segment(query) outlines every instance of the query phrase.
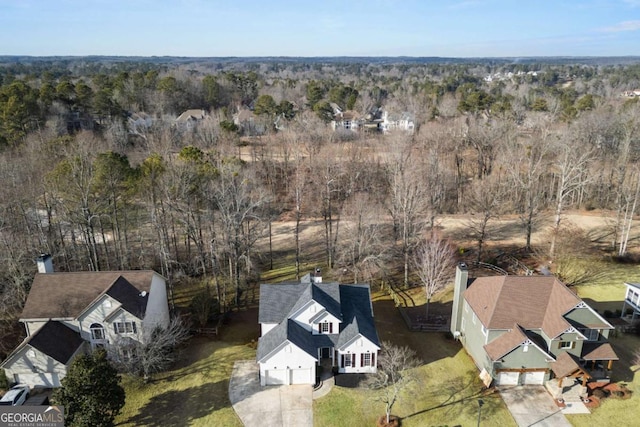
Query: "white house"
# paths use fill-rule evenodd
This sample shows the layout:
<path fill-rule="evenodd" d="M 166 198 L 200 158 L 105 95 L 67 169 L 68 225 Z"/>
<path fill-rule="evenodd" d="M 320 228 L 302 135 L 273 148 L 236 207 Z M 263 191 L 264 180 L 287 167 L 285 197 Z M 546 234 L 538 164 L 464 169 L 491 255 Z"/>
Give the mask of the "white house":
<path fill-rule="evenodd" d="M 379 128 L 384 134 L 391 132 L 395 130 L 399 130 L 408 133 L 413 133 L 415 129 L 414 119 L 412 115 L 406 112 L 399 115 L 391 114 L 387 111 L 383 111 L 382 116 L 382 120 L 379 124 Z"/>
<path fill-rule="evenodd" d="M 27 337 L 8 357 L 0 366 L 12 381 L 27 384 L 33 387 L 58 387 L 70 363 L 77 354 L 97 348 L 113 346 L 118 349 L 126 349 L 125 343 L 130 340 L 141 342 L 145 339 L 144 331 L 169 324 L 169 313 L 165 279 L 153 271 L 121 271 L 97 272 L 53 273 L 50 255 L 45 255 L 38 260 L 39 272 L 35 277 L 20 319 L 25 328 Z"/>
<path fill-rule="evenodd" d="M 369 285 L 341 285 L 337 283 L 323 283 L 319 275 L 306 275 L 300 283 L 262 284 L 260 290 L 259 322 L 261 326 L 261 337 L 258 342 L 257 359 L 260 366 L 260 385 L 298 384 L 314 384 L 316 380 L 316 365 L 323 363 L 341 373 L 376 373 L 377 353 L 380 347 L 373 316 Z"/>

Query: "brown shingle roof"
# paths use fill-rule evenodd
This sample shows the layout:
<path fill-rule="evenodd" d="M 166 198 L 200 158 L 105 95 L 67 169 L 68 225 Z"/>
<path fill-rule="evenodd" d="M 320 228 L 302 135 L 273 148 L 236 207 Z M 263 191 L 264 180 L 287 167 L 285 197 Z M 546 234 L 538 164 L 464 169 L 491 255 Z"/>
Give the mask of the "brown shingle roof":
<path fill-rule="evenodd" d="M 528 339 L 527 337 L 518 325 L 515 325 L 511 331 L 503 334 L 486 345 L 484 347 L 487 354 L 493 362 L 499 359 L 516 348 Z"/>
<path fill-rule="evenodd" d="M 557 358 L 555 362 L 549 363 L 552 370 L 558 378 L 563 378 L 573 374 L 577 371 L 585 372 L 580 366 L 576 357 L 567 352 L 562 352 Z"/>
<path fill-rule="evenodd" d="M 31 289 L 20 319 L 75 318 L 91 303 L 99 296 L 108 290 L 121 275 L 139 291 L 149 292 L 154 271 L 149 270 L 140 271 L 96 272 L 52 273 L 36 274 Z"/>
<path fill-rule="evenodd" d="M 586 342 L 583 344 L 582 357 L 585 360 L 619 360 L 617 355 L 609 343 L 590 342 Z"/>
<path fill-rule="evenodd" d="M 540 276 L 494 276 L 476 278 L 465 292 L 464 297 L 485 327 L 492 329 L 511 329 L 515 322 L 526 329 L 542 329 L 549 337 L 555 337 L 563 331 L 571 326 L 564 318 L 564 314 L 581 302 L 568 288 L 554 277 Z"/>

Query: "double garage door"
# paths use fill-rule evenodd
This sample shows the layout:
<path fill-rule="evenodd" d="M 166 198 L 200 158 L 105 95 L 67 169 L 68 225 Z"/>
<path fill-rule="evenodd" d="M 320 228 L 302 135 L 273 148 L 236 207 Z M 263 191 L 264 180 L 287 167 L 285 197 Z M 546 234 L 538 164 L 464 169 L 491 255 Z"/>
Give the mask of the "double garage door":
<path fill-rule="evenodd" d="M 508 385 L 543 385 L 546 371 L 542 370 L 543 371 L 537 371 L 517 372 L 507 371 L 499 372 L 496 383 L 503 386 Z"/>
<path fill-rule="evenodd" d="M 311 368 L 304 368 L 302 369 L 293 369 L 271 370 L 264 371 L 266 376 L 265 381 L 266 385 L 278 385 L 301 384 L 313 384 L 315 379 L 312 378 Z"/>

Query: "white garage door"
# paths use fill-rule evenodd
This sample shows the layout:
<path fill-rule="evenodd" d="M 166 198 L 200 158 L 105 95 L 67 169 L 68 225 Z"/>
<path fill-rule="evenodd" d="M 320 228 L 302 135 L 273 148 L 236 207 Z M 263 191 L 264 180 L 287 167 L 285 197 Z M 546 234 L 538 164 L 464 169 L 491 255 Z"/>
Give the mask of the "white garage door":
<path fill-rule="evenodd" d="M 535 371 L 531 372 L 526 372 L 522 374 L 523 378 L 522 379 L 522 384 L 527 385 L 543 385 L 544 383 L 545 371 Z"/>
<path fill-rule="evenodd" d="M 43 373 L 39 374 L 35 373 L 23 373 L 21 374 L 16 374 L 15 377 L 16 382 L 23 384 L 27 384 L 33 387 L 43 387 L 47 388 L 56 387 L 60 387 L 61 385 L 57 374 L 47 373 Z"/>
<path fill-rule="evenodd" d="M 312 381 L 311 376 L 311 371 L 310 367 L 305 369 L 291 369 L 290 371 L 291 379 L 290 384 L 311 384 L 316 381 Z"/>
<path fill-rule="evenodd" d="M 497 385 L 518 385 L 519 378 L 520 374 L 519 372 L 500 372 L 498 375 L 497 381 Z"/>
<path fill-rule="evenodd" d="M 266 377 L 265 384 L 270 385 L 279 385 L 286 384 L 287 376 L 287 369 L 281 370 L 266 370 L 265 373 Z"/>

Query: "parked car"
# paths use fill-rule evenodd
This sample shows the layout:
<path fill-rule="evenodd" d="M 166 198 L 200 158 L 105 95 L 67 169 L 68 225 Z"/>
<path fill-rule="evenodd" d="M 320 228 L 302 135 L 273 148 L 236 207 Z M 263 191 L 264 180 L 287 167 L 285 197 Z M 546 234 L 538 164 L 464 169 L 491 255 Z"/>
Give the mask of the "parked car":
<path fill-rule="evenodd" d="M 23 404 L 29 396 L 29 392 L 30 390 L 29 386 L 23 385 L 16 385 L 9 390 L 0 400 L 0 405 L 13 406 L 18 406 Z"/>

